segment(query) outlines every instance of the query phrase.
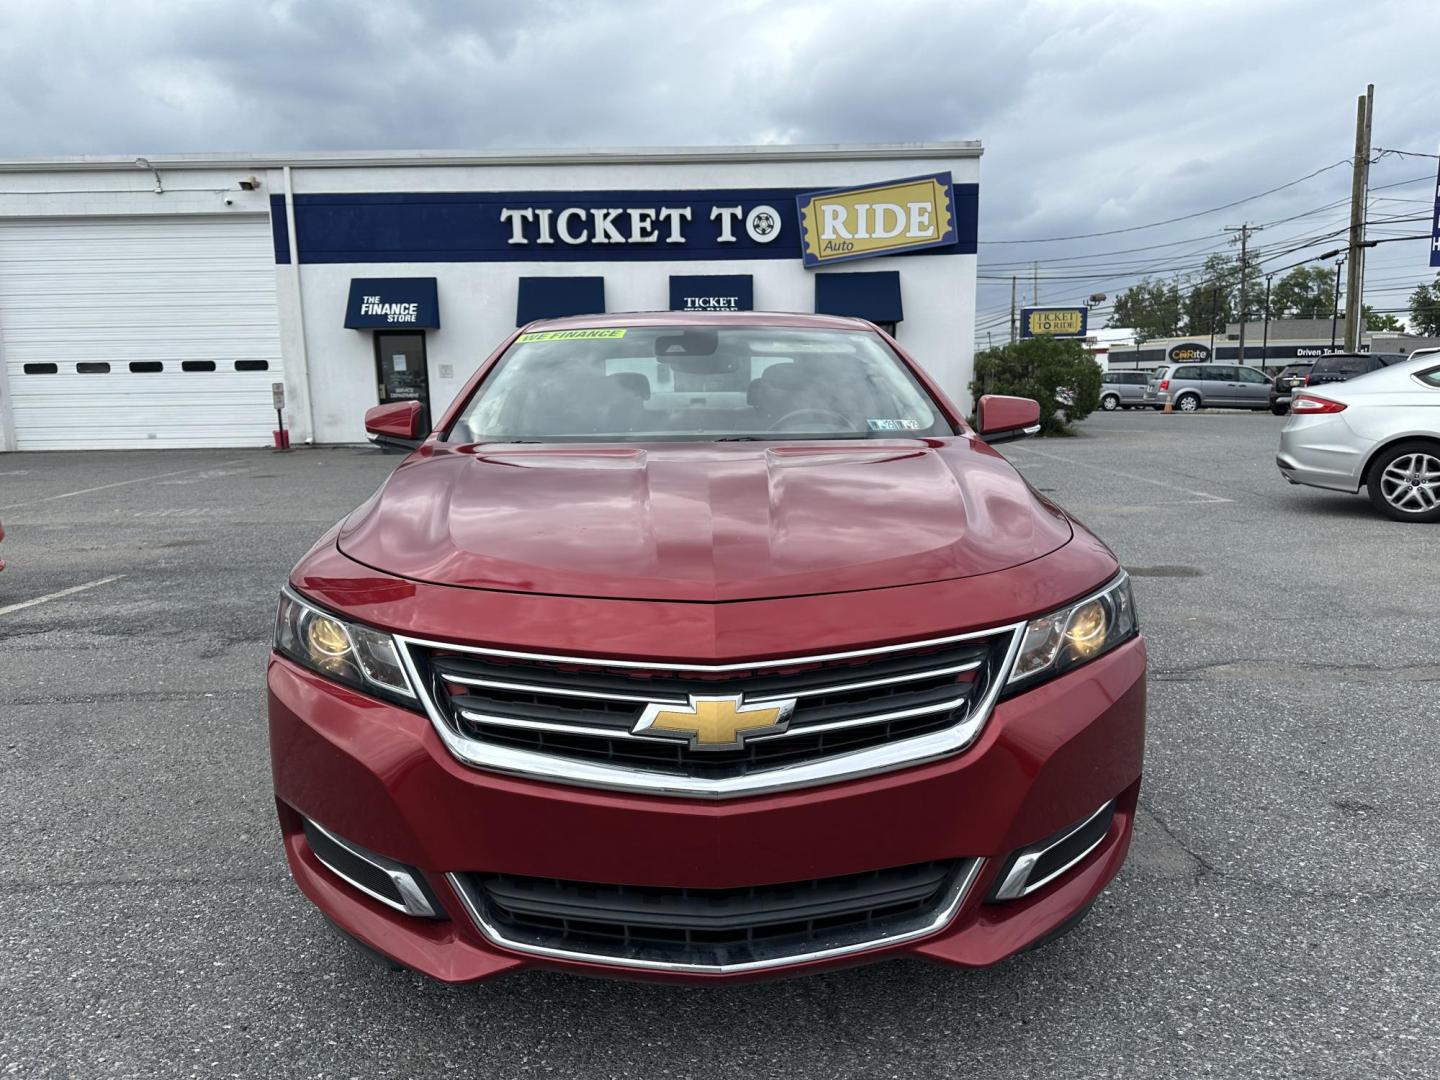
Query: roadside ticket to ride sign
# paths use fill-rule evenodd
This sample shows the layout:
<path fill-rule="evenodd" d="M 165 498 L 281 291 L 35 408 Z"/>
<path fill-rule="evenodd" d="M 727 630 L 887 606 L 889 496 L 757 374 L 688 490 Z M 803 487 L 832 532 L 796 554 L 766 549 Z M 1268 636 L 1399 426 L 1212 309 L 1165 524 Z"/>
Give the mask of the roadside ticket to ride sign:
<path fill-rule="evenodd" d="M 875 256 L 956 244 L 957 237 L 951 174 L 946 172 L 874 185 L 797 195 L 803 245 L 803 262 L 808 267 Z"/>
<path fill-rule="evenodd" d="M 1023 308 L 1021 314 L 1021 337 L 1047 336 L 1052 337 L 1083 337 L 1087 334 L 1088 309 L 1081 307 L 1061 308 Z"/>

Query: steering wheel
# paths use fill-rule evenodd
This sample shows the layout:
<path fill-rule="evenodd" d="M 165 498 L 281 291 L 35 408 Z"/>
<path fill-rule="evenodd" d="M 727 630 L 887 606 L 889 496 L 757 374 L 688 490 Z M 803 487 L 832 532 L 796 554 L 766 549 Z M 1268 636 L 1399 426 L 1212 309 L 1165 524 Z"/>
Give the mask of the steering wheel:
<path fill-rule="evenodd" d="M 851 430 L 852 426 L 849 418 L 837 412 L 822 408 L 809 407 L 794 410 L 779 417 L 767 430 L 771 432 L 779 431 L 788 422 L 798 417 L 812 416 L 828 420 L 838 421 L 840 430 Z"/>

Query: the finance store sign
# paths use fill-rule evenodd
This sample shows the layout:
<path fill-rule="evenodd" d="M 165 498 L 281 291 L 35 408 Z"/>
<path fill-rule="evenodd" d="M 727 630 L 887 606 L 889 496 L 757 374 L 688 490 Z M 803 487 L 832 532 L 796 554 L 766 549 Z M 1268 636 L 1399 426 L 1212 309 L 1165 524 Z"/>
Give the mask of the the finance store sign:
<path fill-rule="evenodd" d="M 302 263 L 554 262 L 800 259 L 807 266 L 911 252 L 972 255 L 977 251 L 978 184 L 953 184 L 949 172 L 838 190 L 817 191 L 789 188 L 666 191 L 333 193 L 295 194 L 296 240 Z M 273 196 L 272 219 L 277 262 L 291 262 L 284 198 Z"/>

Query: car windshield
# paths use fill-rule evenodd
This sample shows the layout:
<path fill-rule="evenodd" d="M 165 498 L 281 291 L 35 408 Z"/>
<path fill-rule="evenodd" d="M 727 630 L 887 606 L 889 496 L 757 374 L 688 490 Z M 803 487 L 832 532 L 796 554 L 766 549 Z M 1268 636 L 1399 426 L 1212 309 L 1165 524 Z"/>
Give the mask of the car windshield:
<path fill-rule="evenodd" d="M 506 441 L 686 439 L 880 438 L 954 434 L 953 429 L 897 356 L 872 332 L 791 329 L 756 325 L 740 327 L 659 327 L 540 331 L 521 334 L 480 387 L 448 434 L 449 441 Z"/>

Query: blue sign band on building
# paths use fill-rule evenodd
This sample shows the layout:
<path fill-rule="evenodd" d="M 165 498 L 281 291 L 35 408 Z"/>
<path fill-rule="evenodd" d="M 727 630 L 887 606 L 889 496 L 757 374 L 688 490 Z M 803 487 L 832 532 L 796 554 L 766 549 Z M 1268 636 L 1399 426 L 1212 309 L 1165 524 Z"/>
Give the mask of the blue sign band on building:
<path fill-rule="evenodd" d="M 1435 198 L 1432 225 L 1432 232 L 1429 265 L 1433 267 L 1440 267 L 1440 167 L 1437 167 L 1437 176 L 1434 194 Z"/>
<path fill-rule="evenodd" d="M 859 317 L 875 322 L 897 323 L 903 320 L 900 278 L 898 271 L 879 271 L 875 272 L 846 272 L 818 273 L 815 278 L 815 313 Z"/>
<path fill-rule="evenodd" d="M 356 278 L 351 280 L 346 310 L 344 327 L 356 329 L 436 329 L 440 327 L 436 279 L 432 277 L 418 278 Z"/>
<path fill-rule="evenodd" d="M 700 311 L 753 310 L 754 304 L 753 275 L 746 274 L 730 275 L 671 275 L 669 281 L 669 310 L 684 311 Z"/>
<path fill-rule="evenodd" d="M 536 320 L 590 314 L 605 313 L 604 278 L 597 276 L 571 276 L 567 277 L 520 277 L 518 284 L 516 325 L 521 326 Z"/>
<path fill-rule="evenodd" d="M 814 189 L 785 188 L 670 191 L 588 191 L 365 193 L 301 194 L 294 196 L 297 244 L 301 263 L 562 262 L 801 259 L 802 241 L 796 198 Z M 956 243 L 914 254 L 975 254 L 978 236 L 978 184 L 954 184 L 951 191 Z M 271 219 L 277 263 L 291 262 L 284 197 L 271 196 Z"/>

